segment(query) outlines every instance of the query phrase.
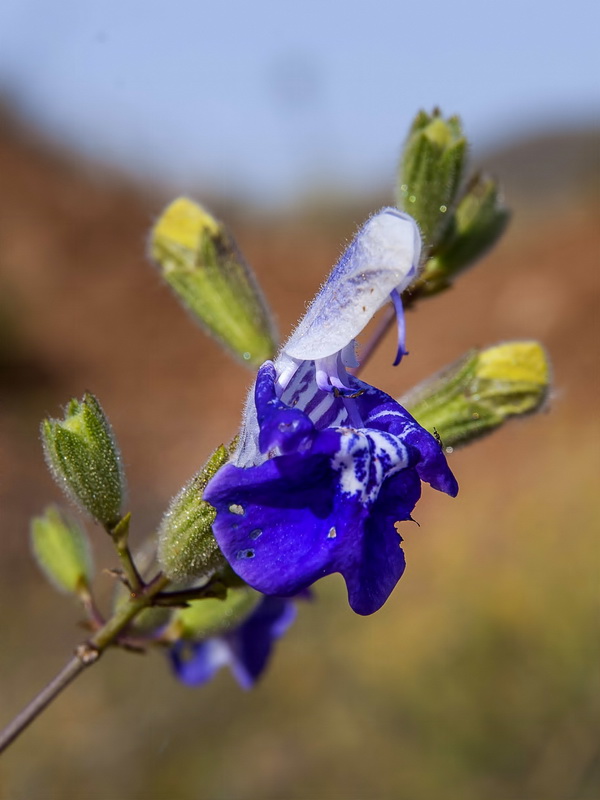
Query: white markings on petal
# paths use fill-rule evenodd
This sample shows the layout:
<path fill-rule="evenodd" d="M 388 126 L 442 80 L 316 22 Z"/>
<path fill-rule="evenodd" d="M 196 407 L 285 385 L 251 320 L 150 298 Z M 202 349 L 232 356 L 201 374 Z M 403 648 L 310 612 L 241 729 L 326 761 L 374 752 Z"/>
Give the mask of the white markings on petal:
<path fill-rule="evenodd" d="M 348 495 L 357 496 L 363 505 L 372 504 L 376 499 L 384 480 L 408 466 L 408 452 L 398 437 L 381 431 L 349 429 L 341 432 L 340 449 L 331 459 L 332 468 L 339 473 L 339 484 L 341 492 Z"/>

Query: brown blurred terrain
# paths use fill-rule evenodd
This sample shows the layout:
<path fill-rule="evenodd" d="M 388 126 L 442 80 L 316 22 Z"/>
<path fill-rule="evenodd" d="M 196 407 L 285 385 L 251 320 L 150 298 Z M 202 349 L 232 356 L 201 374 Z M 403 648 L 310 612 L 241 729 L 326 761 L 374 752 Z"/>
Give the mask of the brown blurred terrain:
<path fill-rule="evenodd" d="M 474 346 L 519 338 L 539 338 L 554 362 L 555 388 L 547 413 L 513 425 L 451 458 L 462 489 L 455 502 L 427 491 L 417 510 L 421 528 L 403 530 L 409 568 L 385 609 L 367 620 L 351 615 L 337 576 L 322 583 L 277 651 L 265 680 L 251 694 L 241 692 L 227 673 L 199 691 L 177 685 L 159 654 L 137 657 L 115 651 L 77 681 L 5 755 L 0 766 L 0 797 L 15 800 L 155 798 L 245 800 L 253 798 L 449 800 L 592 800 L 600 795 L 598 627 L 597 623 L 599 426 L 597 413 L 599 308 L 598 145 L 591 133 L 562 134 L 488 158 L 505 184 L 516 219 L 500 246 L 444 296 L 423 303 L 408 319 L 410 357 L 392 371 L 392 342 L 383 345 L 364 377 L 395 396 Z M 117 174 L 58 153 L 4 112 L 0 117 L 0 635 L 0 725 L 5 724 L 62 665 L 81 636 L 78 609 L 46 585 L 28 555 L 28 519 L 59 498 L 43 464 L 37 429 L 43 416 L 57 416 L 68 399 L 90 389 L 102 400 L 124 452 L 137 541 L 156 526 L 169 499 L 217 445 L 234 434 L 250 374 L 231 362 L 184 314 L 145 259 L 147 230 L 168 198 L 160 188 L 134 185 Z M 240 208 L 220 209 L 262 282 L 285 336 L 370 206 L 344 212 L 316 213 L 314 207 L 285 218 L 266 220 Z M 94 531 L 98 566 L 112 566 L 112 554 L 99 531 Z M 111 579 L 101 573 L 96 580 L 104 603 L 110 597 Z"/>

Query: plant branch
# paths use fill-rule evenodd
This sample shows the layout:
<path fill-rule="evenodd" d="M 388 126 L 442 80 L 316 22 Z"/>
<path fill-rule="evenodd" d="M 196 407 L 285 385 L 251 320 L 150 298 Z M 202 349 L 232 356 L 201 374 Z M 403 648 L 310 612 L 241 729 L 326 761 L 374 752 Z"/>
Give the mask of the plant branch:
<path fill-rule="evenodd" d="M 185 606 L 190 601 L 199 599 L 212 598 L 225 599 L 227 592 L 227 586 L 219 580 L 207 583 L 204 587 L 197 587 L 184 590 L 160 593 L 156 597 L 154 601 L 154 605 L 159 606 Z"/>
<path fill-rule="evenodd" d="M 136 616 L 147 607 L 153 605 L 155 596 L 168 586 L 170 580 L 160 572 L 150 583 L 143 587 L 139 593 L 133 593 L 129 601 L 116 611 L 114 615 L 90 638 L 77 647 L 74 655 L 57 675 L 0 734 L 0 754 L 4 751 L 45 709 L 80 673 L 96 662 L 107 647 L 118 641 L 119 635 Z"/>

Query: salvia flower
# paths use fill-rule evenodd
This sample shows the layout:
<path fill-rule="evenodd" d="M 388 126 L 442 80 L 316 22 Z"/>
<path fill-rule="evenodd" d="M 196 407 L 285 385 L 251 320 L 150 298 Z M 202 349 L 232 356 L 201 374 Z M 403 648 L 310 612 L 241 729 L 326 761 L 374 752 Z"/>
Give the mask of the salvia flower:
<path fill-rule="evenodd" d="M 296 612 L 294 603 L 290 600 L 278 597 L 264 597 L 249 616 L 243 622 L 233 629 L 199 641 L 191 642 L 181 638 L 170 650 L 170 657 L 173 668 L 178 679 L 189 686 L 198 686 L 210 680 L 222 666 L 228 666 L 243 689 L 251 688 L 267 665 L 275 641 L 284 634 L 295 618 Z"/>
<path fill-rule="evenodd" d="M 392 397 L 347 373 L 346 366 L 355 366 L 355 338 L 383 304 L 391 297 L 399 316 L 398 362 L 405 350 L 400 294 L 417 275 L 421 243 L 418 228 L 411 216 L 387 207 L 366 222 L 341 258 L 275 362 L 262 364 L 246 408 L 238 447 L 231 459 L 210 481 L 203 497 L 218 510 L 213 528 L 218 544 L 236 573 L 251 586 L 267 595 L 292 596 L 328 574 L 340 572 L 346 581 L 350 605 L 356 613 L 371 614 L 383 605 L 404 571 L 405 561 L 395 523 L 409 518 L 421 494 L 421 480 L 454 497 L 459 489 L 438 443 Z"/>

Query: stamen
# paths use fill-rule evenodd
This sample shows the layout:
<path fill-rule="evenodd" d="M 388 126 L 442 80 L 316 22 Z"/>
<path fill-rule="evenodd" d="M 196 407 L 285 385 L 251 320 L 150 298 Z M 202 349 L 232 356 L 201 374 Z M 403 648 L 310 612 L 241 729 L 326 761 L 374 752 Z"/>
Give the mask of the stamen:
<path fill-rule="evenodd" d="M 397 323 L 398 346 L 396 356 L 393 365 L 396 366 L 401 362 L 403 356 L 408 355 L 408 351 L 406 349 L 406 332 L 404 312 L 401 297 L 396 288 L 390 293 L 390 297 L 393 303 L 396 315 Z"/>
<path fill-rule="evenodd" d="M 351 423 L 354 428 L 363 428 L 364 424 L 363 420 L 358 410 L 357 404 L 349 397 L 342 397 L 342 401 L 347 412 Z"/>

